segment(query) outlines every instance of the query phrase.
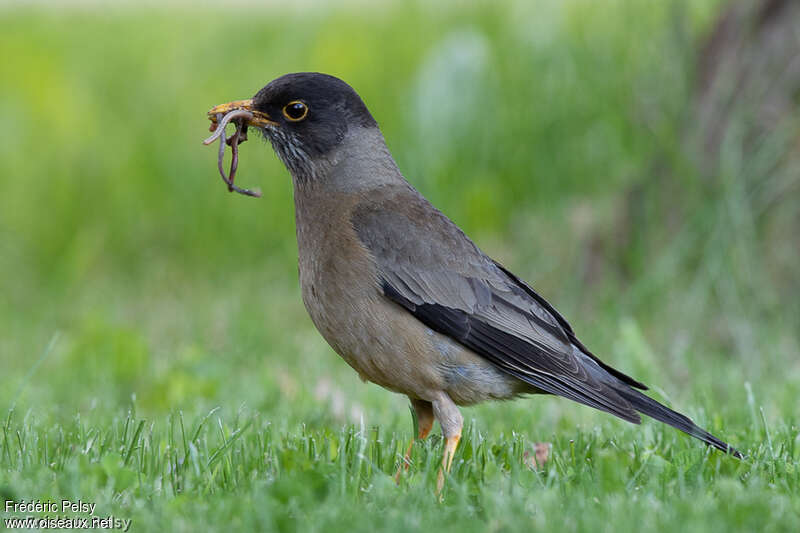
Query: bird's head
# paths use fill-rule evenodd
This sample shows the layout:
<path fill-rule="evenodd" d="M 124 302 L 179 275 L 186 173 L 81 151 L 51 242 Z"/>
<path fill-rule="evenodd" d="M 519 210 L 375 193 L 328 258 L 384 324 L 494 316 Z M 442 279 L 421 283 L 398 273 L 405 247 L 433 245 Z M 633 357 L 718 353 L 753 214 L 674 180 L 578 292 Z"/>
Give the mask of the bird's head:
<path fill-rule="evenodd" d="M 226 114 L 236 110 L 248 111 L 245 120 L 248 127 L 258 128 L 271 143 L 277 154 L 295 178 L 301 180 L 313 178 L 331 151 L 341 144 L 349 132 L 357 128 L 377 128 L 377 124 L 358 94 L 345 82 L 333 76 L 317 73 L 293 73 L 279 77 L 264 87 L 251 99 L 232 102 L 214 107 L 207 113 L 213 122 L 218 114 Z"/>

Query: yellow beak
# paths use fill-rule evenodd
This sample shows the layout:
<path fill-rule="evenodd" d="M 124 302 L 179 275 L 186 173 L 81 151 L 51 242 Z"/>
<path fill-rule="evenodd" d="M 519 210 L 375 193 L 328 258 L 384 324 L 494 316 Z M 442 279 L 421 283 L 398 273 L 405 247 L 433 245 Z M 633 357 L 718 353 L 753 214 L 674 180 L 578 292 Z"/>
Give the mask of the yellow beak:
<path fill-rule="evenodd" d="M 250 112 L 253 115 L 247 119 L 247 125 L 262 128 L 268 126 L 277 126 L 278 122 L 273 121 L 266 113 L 253 109 L 253 99 L 240 100 L 218 105 L 209 110 L 207 114 L 212 123 L 211 130 L 215 129 L 217 120 L 217 114 L 225 115 L 229 112 L 236 110 L 242 110 Z"/>

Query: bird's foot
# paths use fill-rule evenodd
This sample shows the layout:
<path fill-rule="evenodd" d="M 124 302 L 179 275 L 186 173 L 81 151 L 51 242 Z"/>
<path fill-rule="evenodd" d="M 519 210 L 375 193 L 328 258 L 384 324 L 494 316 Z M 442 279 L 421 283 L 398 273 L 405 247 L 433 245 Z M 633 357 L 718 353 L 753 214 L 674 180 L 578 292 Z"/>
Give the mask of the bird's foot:
<path fill-rule="evenodd" d="M 461 434 L 446 438 L 444 453 L 443 454 L 442 465 L 439 470 L 437 481 L 437 487 L 436 494 L 441 497 L 441 493 L 444 486 L 445 478 L 445 472 L 449 474 L 451 467 L 455 452 L 461 437 Z"/>

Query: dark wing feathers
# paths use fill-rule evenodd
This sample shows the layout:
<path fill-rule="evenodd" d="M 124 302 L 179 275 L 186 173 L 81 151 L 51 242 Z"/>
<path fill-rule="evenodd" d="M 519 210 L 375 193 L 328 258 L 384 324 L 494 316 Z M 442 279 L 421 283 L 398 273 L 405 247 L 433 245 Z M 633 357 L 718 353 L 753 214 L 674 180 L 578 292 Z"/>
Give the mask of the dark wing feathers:
<path fill-rule="evenodd" d="M 582 342 L 577 338 L 568 322 L 542 297 L 531 287 L 495 260 L 492 262 L 500 269 L 523 290 L 546 310 L 556 319 L 568 336 L 570 341 L 584 353 L 590 357 L 605 370 L 625 383 L 631 386 L 644 390 L 648 390 L 647 386 L 606 364 L 598 358 L 584 346 Z"/>
<path fill-rule="evenodd" d="M 644 385 L 602 362 L 581 343 L 566 320 L 545 300 L 522 280 L 480 251 L 459 228 L 415 191 L 409 187 L 383 190 L 379 200 L 365 200 L 353 211 L 351 222 L 360 239 L 377 263 L 379 279 L 384 295 L 407 310 L 428 327 L 452 338 L 509 374 L 545 392 L 556 394 L 607 412 L 634 423 L 641 422 L 637 411 L 673 426 L 717 448 L 742 457 L 735 449 L 692 423 L 690 419 L 671 410 L 630 387 L 646 389 Z"/>

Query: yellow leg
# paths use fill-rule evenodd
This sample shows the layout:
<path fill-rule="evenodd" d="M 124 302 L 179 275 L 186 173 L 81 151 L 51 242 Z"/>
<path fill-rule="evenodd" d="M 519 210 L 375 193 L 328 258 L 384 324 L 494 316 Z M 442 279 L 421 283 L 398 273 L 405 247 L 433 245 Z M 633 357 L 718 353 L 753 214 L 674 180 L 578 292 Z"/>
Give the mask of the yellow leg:
<path fill-rule="evenodd" d="M 418 431 L 417 440 L 424 440 L 432 430 L 434 422 L 434 418 L 431 403 L 414 400 L 412 404 L 417 415 L 418 427 Z M 395 482 L 398 483 L 403 472 L 408 470 L 410 463 L 410 457 L 414 442 L 413 437 L 409 443 L 404 458 L 395 475 Z"/>
<path fill-rule="evenodd" d="M 442 462 L 442 466 L 439 471 L 437 482 L 437 494 L 440 493 L 444 485 L 444 474 L 445 472 L 449 473 L 451 468 L 455 452 L 461 437 L 461 434 L 446 438 L 445 447 Z"/>

